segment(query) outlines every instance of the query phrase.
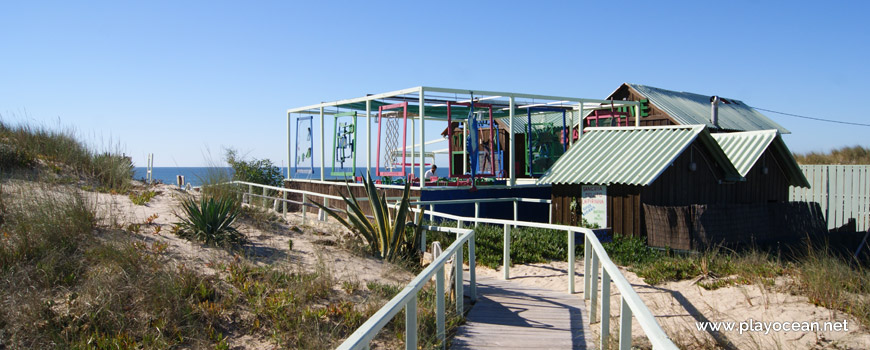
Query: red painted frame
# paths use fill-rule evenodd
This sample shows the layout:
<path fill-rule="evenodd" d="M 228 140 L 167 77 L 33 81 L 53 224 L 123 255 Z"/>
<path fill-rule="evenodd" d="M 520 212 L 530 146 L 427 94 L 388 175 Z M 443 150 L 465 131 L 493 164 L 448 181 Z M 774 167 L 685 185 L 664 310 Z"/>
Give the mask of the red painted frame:
<path fill-rule="evenodd" d="M 407 137 L 407 114 L 408 102 L 402 102 L 402 103 L 380 106 L 378 110 L 378 142 L 377 161 L 376 176 L 400 176 L 404 178 L 407 173 L 406 164 L 406 157 L 407 145 L 406 141 Z M 381 159 L 381 131 L 383 112 L 385 110 L 396 109 L 398 108 L 403 108 L 403 119 L 402 152 L 401 171 L 381 171 L 380 161 Z"/>
<path fill-rule="evenodd" d="M 476 177 L 496 177 L 495 173 L 497 172 L 495 161 L 495 144 L 496 146 L 494 130 L 495 126 L 493 120 L 493 108 L 491 104 L 474 103 L 474 107 L 489 108 L 489 119 L 490 125 L 489 129 L 490 133 L 490 158 L 493 163 L 492 167 L 493 173 L 478 173 Z M 447 104 L 448 131 L 449 149 L 449 174 L 453 174 L 453 139 L 452 116 L 451 106 L 455 105 L 471 107 L 471 103 L 457 102 L 452 102 L 448 101 Z M 461 174 L 454 177 L 463 178 L 470 178 L 471 174 Z"/>

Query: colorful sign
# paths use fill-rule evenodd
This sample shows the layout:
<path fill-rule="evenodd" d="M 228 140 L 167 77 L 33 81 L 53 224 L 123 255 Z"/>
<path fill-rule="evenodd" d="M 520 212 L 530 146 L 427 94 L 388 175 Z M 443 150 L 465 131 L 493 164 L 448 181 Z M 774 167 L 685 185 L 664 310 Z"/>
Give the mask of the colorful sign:
<path fill-rule="evenodd" d="M 589 224 L 598 225 L 599 228 L 603 228 L 607 227 L 607 187 L 605 186 L 584 185 L 582 188 L 581 214 L 583 219 Z"/>

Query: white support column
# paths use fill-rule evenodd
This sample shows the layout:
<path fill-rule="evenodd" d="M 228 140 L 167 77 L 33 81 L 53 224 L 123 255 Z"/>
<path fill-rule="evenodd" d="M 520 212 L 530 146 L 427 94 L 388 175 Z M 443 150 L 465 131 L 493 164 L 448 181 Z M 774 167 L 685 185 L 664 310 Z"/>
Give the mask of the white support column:
<path fill-rule="evenodd" d="M 425 187 L 425 179 L 423 179 L 426 170 L 425 169 L 425 124 L 424 120 L 425 112 L 425 90 L 421 89 L 419 93 L 419 131 L 421 144 L 420 149 L 420 163 L 419 170 L 420 184 L 420 188 Z M 433 163 L 434 165 L 434 158 Z"/>
<path fill-rule="evenodd" d="M 406 329 L 405 350 L 417 350 L 417 333 L 418 329 L 417 322 L 417 295 L 408 302 L 405 307 L 406 325 Z"/>
<path fill-rule="evenodd" d="M 639 104 L 634 106 L 635 114 L 635 126 L 638 127 L 640 126 L 640 122 L 641 118 L 640 113 L 640 106 Z"/>
<path fill-rule="evenodd" d="M 515 102 L 514 97 L 510 96 L 509 99 L 509 145 L 510 149 L 509 154 L 509 163 L 510 169 L 509 174 L 510 178 L 508 182 L 508 186 L 516 186 L 516 156 L 515 152 L 516 150 L 514 128 L 515 106 Z"/>
<path fill-rule="evenodd" d="M 504 230 L 503 235 L 503 278 L 507 281 L 510 277 L 509 271 L 510 265 L 510 249 L 511 239 L 510 235 L 511 229 L 510 225 L 505 224 L 503 230 Z"/>
<path fill-rule="evenodd" d="M 371 153 L 372 148 L 371 139 L 371 126 L 372 122 L 371 117 L 371 100 L 366 100 L 366 139 L 367 143 L 366 158 L 366 174 L 362 174 L 365 176 L 371 171 L 372 164 Z"/>
<path fill-rule="evenodd" d="M 585 113 L 584 107 L 582 102 L 581 101 L 579 111 L 580 115 L 580 119 L 578 125 L 578 143 L 582 137 L 583 133 L 584 123 L 583 117 Z"/>
<path fill-rule="evenodd" d="M 590 288 L 591 297 L 589 314 L 590 316 L 590 323 L 594 323 L 597 322 L 598 292 L 598 278 L 599 259 L 598 255 L 593 252 L 592 257 L 591 275 Z"/>
<path fill-rule="evenodd" d="M 413 118 L 409 118 L 411 130 L 411 139 L 410 150 L 411 156 L 410 169 L 410 173 L 412 176 L 416 175 L 416 166 L 415 168 L 416 160 L 415 148 L 416 141 L 415 122 Z M 407 162 L 407 159 L 405 159 L 404 162 Z M 422 174 L 419 175 L 422 177 Z"/>
<path fill-rule="evenodd" d="M 325 180 L 325 142 L 324 138 L 325 134 L 324 109 L 323 107 L 320 107 L 320 180 L 323 181 Z"/>
<path fill-rule="evenodd" d="M 568 275 L 569 293 L 574 295 L 575 291 L 575 233 L 572 231 L 567 231 L 568 237 Z"/>
<path fill-rule="evenodd" d="M 574 145 L 573 144 L 573 140 L 574 122 L 574 116 L 575 112 L 576 111 L 572 110 L 567 113 L 570 115 L 570 118 L 568 126 L 568 137 L 569 147 Z"/>
<path fill-rule="evenodd" d="M 626 301 L 624 297 L 621 297 L 620 316 L 619 343 L 619 350 L 631 350 L 631 336 L 632 312 Z"/>
<path fill-rule="evenodd" d="M 293 159 L 290 153 L 290 152 L 293 148 L 293 147 L 290 143 L 290 136 L 291 138 L 290 129 L 290 113 L 287 113 L 287 175 L 285 178 L 289 179 L 290 177 L 290 164 L 293 164 Z"/>
<path fill-rule="evenodd" d="M 436 271 L 436 339 L 443 344 L 445 339 L 446 332 L 445 328 L 445 274 L 444 267 L 443 265 Z"/>

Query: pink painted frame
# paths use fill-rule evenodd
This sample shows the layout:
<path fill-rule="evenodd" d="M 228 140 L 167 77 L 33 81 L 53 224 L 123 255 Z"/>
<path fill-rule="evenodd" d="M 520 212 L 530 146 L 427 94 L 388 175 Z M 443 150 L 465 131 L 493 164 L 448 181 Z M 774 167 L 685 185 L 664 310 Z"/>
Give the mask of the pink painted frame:
<path fill-rule="evenodd" d="M 378 113 L 378 140 L 376 176 L 400 176 L 404 178 L 407 173 L 406 160 L 407 142 L 407 116 L 408 102 L 401 102 L 403 103 L 379 106 Z M 403 108 L 403 113 L 402 154 L 402 162 L 401 171 L 381 171 L 381 164 L 380 162 L 382 158 L 381 153 L 381 131 L 383 111 L 398 108 Z"/>

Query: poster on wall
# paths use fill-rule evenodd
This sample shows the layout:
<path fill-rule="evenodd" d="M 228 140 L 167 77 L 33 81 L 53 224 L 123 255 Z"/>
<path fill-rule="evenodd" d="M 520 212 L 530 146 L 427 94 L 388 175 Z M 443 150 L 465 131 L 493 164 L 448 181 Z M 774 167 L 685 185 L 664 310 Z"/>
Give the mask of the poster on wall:
<path fill-rule="evenodd" d="M 585 185 L 582 188 L 582 199 L 581 204 L 582 218 L 586 220 L 589 224 L 598 225 L 598 227 L 603 228 L 607 227 L 607 203 L 606 199 L 607 193 L 607 186 Z"/>

